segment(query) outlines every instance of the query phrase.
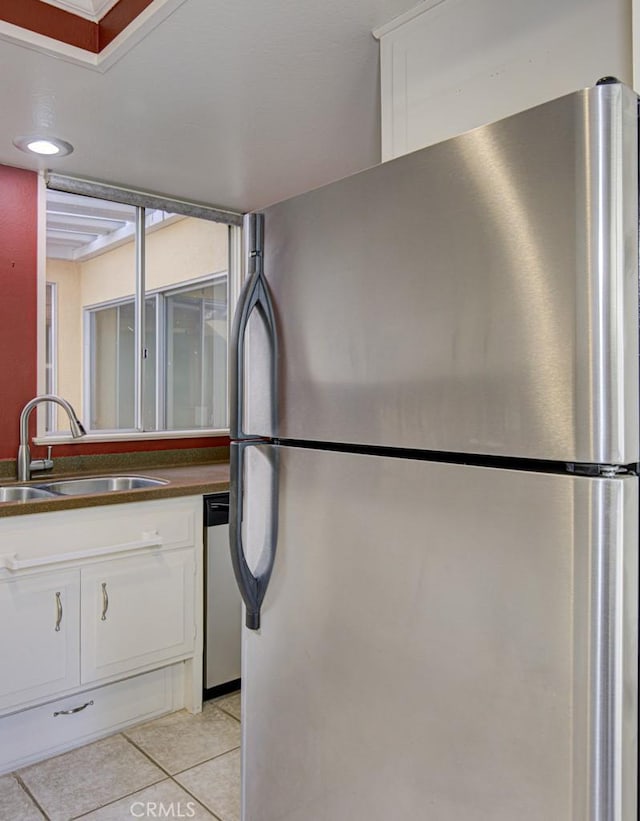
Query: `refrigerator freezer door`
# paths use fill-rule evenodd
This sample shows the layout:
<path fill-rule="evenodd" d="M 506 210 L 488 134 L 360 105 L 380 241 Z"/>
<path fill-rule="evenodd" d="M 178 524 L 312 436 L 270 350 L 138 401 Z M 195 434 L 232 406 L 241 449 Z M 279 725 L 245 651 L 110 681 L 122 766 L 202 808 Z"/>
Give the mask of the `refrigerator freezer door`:
<path fill-rule="evenodd" d="M 269 368 L 260 362 L 265 342 L 256 321 L 252 330 L 249 433 L 293 439 L 593 463 L 630 463 L 638 460 L 638 216 L 636 95 L 622 85 L 607 85 L 576 93 L 265 209 L 265 273 L 274 303 L 279 337 L 279 431 L 269 424 Z"/>
<path fill-rule="evenodd" d="M 243 632 L 243 821 L 391 821 L 627 821 L 635 817 L 637 652 L 637 480 L 580 478 L 281 447 L 280 523 L 274 570 L 263 606 L 261 630 Z"/>

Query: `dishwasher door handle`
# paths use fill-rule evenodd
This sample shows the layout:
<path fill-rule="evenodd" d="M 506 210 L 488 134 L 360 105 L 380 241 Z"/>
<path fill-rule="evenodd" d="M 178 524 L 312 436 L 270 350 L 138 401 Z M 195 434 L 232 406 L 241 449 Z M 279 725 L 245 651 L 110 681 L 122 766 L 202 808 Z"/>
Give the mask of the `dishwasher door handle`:
<path fill-rule="evenodd" d="M 217 494 L 213 494 L 204 497 L 204 528 L 215 526 L 224 525 L 229 524 L 229 494 L 226 492 Z"/>

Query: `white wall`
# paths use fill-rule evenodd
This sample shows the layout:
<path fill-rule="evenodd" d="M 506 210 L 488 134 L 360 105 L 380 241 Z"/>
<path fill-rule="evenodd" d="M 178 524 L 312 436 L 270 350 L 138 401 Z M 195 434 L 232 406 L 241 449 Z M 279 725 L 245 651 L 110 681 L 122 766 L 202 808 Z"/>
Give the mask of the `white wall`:
<path fill-rule="evenodd" d="M 47 260 L 46 279 L 57 284 L 57 385 L 56 392 L 70 402 L 79 415 L 82 410 L 81 374 L 82 370 L 82 338 L 81 273 L 78 265 L 73 262 L 61 260 Z M 65 413 L 56 407 L 54 411 L 58 427 L 63 430 L 68 427 L 68 421 Z"/>
<path fill-rule="evenodd" d="M 146 289 L 150 291 L 217 272 L 226 271 L 228 266 L 228 229 L 226 225 L 195 218 L 181 218 L 174 222 L 162 225 L 156 230 L 147 232 L 145 246 Z M 135 246 L 133 239 L 126 244 L 80 263 L 82 296 L 82 307 L 133 295 L 135 290 Z"/>
<path fill-rule="evenodd" d="M 429 0 L 376 32 L 381 39 L 382 160 L 434 143 L 594 83 L 604 75 L 613 75 L 631 85 L 633 81 L 632 50 L 632 0 Z"/>

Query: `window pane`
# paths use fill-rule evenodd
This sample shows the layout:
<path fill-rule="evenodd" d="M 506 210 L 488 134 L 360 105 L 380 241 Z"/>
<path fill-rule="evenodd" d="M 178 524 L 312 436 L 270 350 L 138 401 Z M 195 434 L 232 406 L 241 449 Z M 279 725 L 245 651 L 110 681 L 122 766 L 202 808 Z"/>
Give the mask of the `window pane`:
<path fill-rule="evenodd" d="M 166 364 L 167 384 L 166 411 L 168 429 L 182 429 L 223 427 L 226 422 L 226 377 L 227 311 L 226 278 L 214 285 L 182 291 L 166 297 L 167 355 Z"/>
<path fill-rule="evenodd" d="M 56 364 L 56 392 L 70 402 L 87 428 L 95 430 L 132 428 L 133 349 L 128 335 L 133 325 L 129 310 L 118 307 L 124 301 L 132 302 L 135 290 L 135 207 L 54 191 L 47 191 L 47 283 L 56 283 L 58 311 L 53 360 Z M 66 416 L 55 410 L 53 428 L 67 429 Z"/>
<path fill-rule="evenodd" d="M 153 400 L 157 427 L 169 430 L 183 430 L 227 427 L 227 370 L 228 298 L 227 292 L 228 226 L 190 217 L 183 217 L 160 211 L 148 211 L 146 215 L 145 280 L 147 299 L 152 295 L 157 301 L 158 331 L 155 350 L 148 341 L 149 354 L 145 367 L 145 428 L 154 414 L 149 406 Z M 155 372 L 154 393 L 151 389 L 151 369 Z"/>
<path fill-rule="evenodd" d="M 212 413 L 210 421 L 210 428 L 227 428 L 227 364 L 228 322 L 228 278 L 227 277 L 213 285 L 213 298 L 210 304 L 205 307 L 205 348 L 208 358 L 208 364 L 205 370 L 205 383 L 203 392 L 205 396 L 212 396 Z"/>
<path fill-rule="evenodd" d="M 91 324 L 90 347 L 92 359 L 90 367 L 91 411 L 90 427 L 95 430 L 127 429 L 133 427 L 134 421 L 134 362 L 133 358 L 134 340 L 134 308 L 133 301 L 125 304 L 91 311 Z"/>

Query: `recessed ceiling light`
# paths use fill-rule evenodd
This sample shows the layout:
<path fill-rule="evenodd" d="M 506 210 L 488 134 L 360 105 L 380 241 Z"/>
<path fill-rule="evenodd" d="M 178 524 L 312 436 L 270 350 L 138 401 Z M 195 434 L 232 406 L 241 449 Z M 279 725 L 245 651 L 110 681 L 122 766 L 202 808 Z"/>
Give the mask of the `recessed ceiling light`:
<path fill-rule="evenodd" d="M 69 143 L 60 139 L 53 137 L 44 137 L 37 135 L 17 137 L 13 142 L 16 147 L 25 152 L 48 156 L 62 156 L 70 154 L 73 150 L 73 146 Z"/>

